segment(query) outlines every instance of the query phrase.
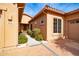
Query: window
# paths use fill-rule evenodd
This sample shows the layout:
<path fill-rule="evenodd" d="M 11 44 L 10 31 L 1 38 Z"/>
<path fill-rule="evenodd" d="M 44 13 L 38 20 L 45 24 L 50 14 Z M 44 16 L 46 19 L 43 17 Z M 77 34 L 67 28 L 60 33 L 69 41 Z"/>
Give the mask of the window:
<path fill-rule="evenodd" d="M 45 21 L 44 17 L 41 17 L 40 24 L 40 25 L 44 25 Z"/>
<path fill-rule="evenodd" d="M 76 22 L 72 20 L 71 19 L 70 23 L 73 24 Z"/>
<path fill-rule="evenodd" d="M 57 18 L 54 18 L 54 33 L 57 33 Z"/>
<path fill-rule="evenodd" d="M 61 33 L 61 19 L 54 18 L 54 28 L 53 26 L 54 30 L 53 32 L 56 33 Z"/>
<path fill-rule="evenodd" d="M 40 25 L 44 25 L 44 20 L 40 20 Z"/>
<path fill-rule="evenodd" d="M 79 20 L 77 20 L 76 23 L 79 23 Z"/>
<path fill-rule="evenodd" d="M 79 20 L 70 20 L 70 22 L 69 20 L 70 24 L 74 24 L 79 23 Z"/>
<path fill-rule="evenodd" d="M 61 19 L 58 19 L 58 33 L 61 33 Z"/>
<path fill-rule="evenodd" d="M 41 21 L 42 25 L 44 22 L 42 19 Z"/>
<path fill-rule="evenodd" d="M 30 28 L 32 31 L 32 24 L 30 24 Z"/>

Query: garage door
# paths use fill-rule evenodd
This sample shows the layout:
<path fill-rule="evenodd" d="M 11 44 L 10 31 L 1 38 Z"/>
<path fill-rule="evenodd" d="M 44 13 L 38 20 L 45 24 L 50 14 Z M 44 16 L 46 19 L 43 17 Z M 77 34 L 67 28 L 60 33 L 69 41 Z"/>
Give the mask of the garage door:
<path fill-rule="evenodd" d="M 75 41 L 78 42 L 79 42 L 79 20 L 73 20 L 69 22 L 69 37 L 70 39 Z"/>

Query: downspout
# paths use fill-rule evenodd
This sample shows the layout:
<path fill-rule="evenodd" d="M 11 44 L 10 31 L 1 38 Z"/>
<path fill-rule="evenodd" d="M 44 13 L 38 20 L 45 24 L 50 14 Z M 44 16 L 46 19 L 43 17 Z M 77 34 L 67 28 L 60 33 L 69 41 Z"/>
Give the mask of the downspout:
<path fill-rule="evenodd" d="M 5 11 L 7 10 L 3 10 L 4 12 L 4 49 L 5 47 Z"/>
<path fill-rule="evenodd" d="M 3 9 L 4 15 L 4 49 L 5 47 L 5 38 L 6 40 L 5 35 L 5 15 L 6 17 L 5 13 L 7 10 L 8 9 L 4 10 Z"/>

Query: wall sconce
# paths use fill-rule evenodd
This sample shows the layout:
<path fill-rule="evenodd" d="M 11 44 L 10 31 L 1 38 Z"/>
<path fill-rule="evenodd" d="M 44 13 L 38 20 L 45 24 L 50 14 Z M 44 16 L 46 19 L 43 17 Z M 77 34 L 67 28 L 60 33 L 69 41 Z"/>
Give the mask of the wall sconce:
<path fill-rule="evenodd" d="M 12 15 L 11 18 L 8 19 L 9 22 L 12 22 Z"/>

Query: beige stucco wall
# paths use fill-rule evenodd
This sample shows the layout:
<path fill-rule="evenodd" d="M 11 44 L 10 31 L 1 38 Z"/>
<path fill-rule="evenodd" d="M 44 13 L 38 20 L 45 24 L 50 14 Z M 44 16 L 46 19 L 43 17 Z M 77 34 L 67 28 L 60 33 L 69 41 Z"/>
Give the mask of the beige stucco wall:
<path fill-rule="evenodd" d="M 24 24 L 28 24 L 28 23 L 31 19 L 32 18 L 26 15 L 22 15 L 22 18 L 21 23 Z"/>
<path fill-rule="evenodd" d="M 21 23 L 20 28 L 21 26 L 21 32 L 26 31 L 28 28 L 29 30 L 29 21 L 33 18 L 27 15 L 28 14 L 23 14 L 22 17 Z"/>
<path fill-rule="evenodd" d="M 17 4 L 11 4 L 13 3 L 9 4 L 0 4 L 0 9 L 3 9 L 4 10 L 4 9 L 8 11 L 4 11 L 3 12 L 1 16 L 2 16 L 0 19 L 0 23 L 1 21 L 0 26 L 0 48 L 4 47 L 15 46 L 18 44 L 18 11 Z M 9 21 L 9 19 L 12 19 L 12 21 Z"/>
<path fill-rule="evenodd" d="M 49 14 L 48 12 L 47 17 L 47 39 L 48 41 L 52 41 L 59 38 L 59 37 L 63 37 L 63 26 L 64 26 L 63 22 L 63 18 L 60 16 L 53 14 Z M 54 31 L 53 26 L 53 20 L 55 17 L 61 19 L 62 20 L 62 24 L 61 28 L 62 26 L 61 33 L 53 33 L 53 29 Z"/>
<path fill-rule="evenodd" d="M 30 24 L 32 24 L 33 28 L 40 28 L 42 33 L 43 33 L 43 35 L 47 41 L 51 41 L 52 39 L 52 41 L 59 38 L 60 37 L 64 37 L 63 33 L 64 35 L 64 21 L 62 16 L 60 16 L 53 14 L 52 14 L 49 13 L 45 15 L 43 14 L 40 16 L 36 18 L 36 20 L 31 22 Z M 55 17 L 61 19 L 62 21 L 62 25 L 61 28 L 62 26 L 61 33 L 53 33 L 53 20 Z M 44 25 L 41 25 L 40 22 L 43 18 L 44 20 Z M 35 24 L 36 23 L 38 24 Z"/>
<path fill-rule="evenodd" d="M 5 13 L 2 13 L 2 14 L 0 17 L 0 48 L 4 47 L 4 15 L 3 15 Z M 4 11 L 3 10 L 3 12 L 4 12 Z"/>

